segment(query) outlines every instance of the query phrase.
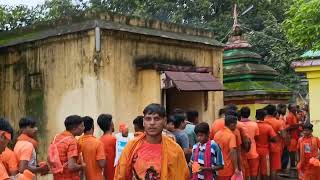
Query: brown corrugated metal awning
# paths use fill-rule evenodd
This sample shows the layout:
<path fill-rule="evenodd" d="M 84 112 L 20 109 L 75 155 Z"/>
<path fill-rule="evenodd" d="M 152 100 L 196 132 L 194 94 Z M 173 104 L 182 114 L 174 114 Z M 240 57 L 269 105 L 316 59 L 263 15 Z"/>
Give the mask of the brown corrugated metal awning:
<path fill-rule="evenodd" d="M 187 72 L 166 71 L 165 70 L 164 75 L 165 77 L 162 78 L 163 84 L 163 88 L 166 89 L 174 87 L 182 91 L 223 91 L 224 89 L 222 84 L 215 78 L 210 74 L 208 73 Z"/>

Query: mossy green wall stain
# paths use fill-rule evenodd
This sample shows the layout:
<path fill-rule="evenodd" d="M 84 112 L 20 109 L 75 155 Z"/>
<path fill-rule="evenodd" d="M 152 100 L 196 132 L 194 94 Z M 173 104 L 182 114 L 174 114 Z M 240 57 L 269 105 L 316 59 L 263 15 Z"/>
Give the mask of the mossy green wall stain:
<path fill-rule="evenodd" d="M 241 91 L 258 90 L 262 90 L 270 92 L 290 92 L 290 90 L 285 86 L 280 83 L 272 81 L 242 81 L 240 82 L 224 83 L 224 87 L 228 90 L 233 91 Z"/>

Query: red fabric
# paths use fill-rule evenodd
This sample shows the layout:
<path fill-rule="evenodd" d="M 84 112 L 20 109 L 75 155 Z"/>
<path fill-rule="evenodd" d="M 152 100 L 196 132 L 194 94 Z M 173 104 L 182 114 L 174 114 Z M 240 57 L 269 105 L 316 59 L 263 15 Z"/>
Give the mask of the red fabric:
<path fill-rule="evenodd" d="M 249 170 L 249 175 L 252 176 L 257 176 L 259 171 L 259 156 L 258 158 L 252 159 L 248 159 L 248 163 L 250 171 Z"/>
<path fill-rule="evenodd" d="M 290 143 L 288 147 L 288 151 L 290 152 L 294 152 L 297 151 L 297 142 L 299 138 L 299 129 L 293 129 L 289 131 L 289 134 L 291 138 Z M 286 121 L 288 127 L 295 125 L 297 125 L 299 123 L 297 118 L 296 115 L 291 112 L 289 112 L 287 116 Z"/>
<path fill-rule="evenodd" d="M 145 178 L 147 174 L 147 170 L 151 167 L 155 168 L 154 169 L 158 174 L 158 178 L 160 177 L 162 160 L 162 145 L 160 144 L 152 144 L 148 143 L 145 141 L 141 146 L 134 156 L 133 163 L 134 161 L 133 167 L 139 178 Z"/>
<path fill-rule="evenodd" d="M 109 180 L 109 179 L 113 180 L 114 178 L 115 171 L 114 162 L 116 151 L 116 138 L 111 135 L 107 134 L 104 134 L 100 139 L 103 144 L 105 152 L 106 158 L 106 166 L 104 170 L 104 173 L 105 179 Z"/>
<path fill-rule="evenodd" d="M 269 176 L 270 174 L 270 162 L 269 155 L 259 155 L 259 174 L 263 176 Z"/>
<path fill-rule="evenodd" d="M 271 152 L 270 155 L 270 163 L 271 171 L 277 171 L 281 169 L 281 151 L 277 151 L 279 152 Z"/>
<path fill-rule="evenodd" d="M 257 151 L 259 155 L 269 155 L 269 146 L 270 142 L 269 141 L 271 137 L 275 137 L 276 135 L 276 134 L 273 129 L 270 125 L 263 121 L 257 121 L 258 126 L 259 130 L 259 134 L 257 137 L 256 141 Z"/>
<path fill-rule="evenodd" d="M 211 141 L 209 140 L 206 144 L 205 154 L 204 157 L 204 161 L 205 167 L 211 167 Z M 205 179 L 213 179 L 213 172 L 211 171 L 205 171 L 204 174 Z M 197 163 L 198 162 L 198 158 L 200 149 L 199 146 L 195 149 L 194 159 Z M 194 173 L 193 176 L 193 180 L 198 180 L 198 176 L 197 173 Z"/>

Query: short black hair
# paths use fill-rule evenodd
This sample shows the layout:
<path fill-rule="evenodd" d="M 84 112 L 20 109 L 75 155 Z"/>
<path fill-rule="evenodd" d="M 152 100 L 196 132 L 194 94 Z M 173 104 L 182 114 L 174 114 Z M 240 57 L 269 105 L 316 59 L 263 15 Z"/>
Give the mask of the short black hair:
<path fill-rule="evenodd" d="M 73 129 L 80 125 L 83 121 L 81 117 L 77 115 L 71 115 L 67 117 L 64 122 L 66 130 L 68 130 L 68 131 Z"/>
<path fill-rule="evenodd" d="M 275 116 L 274 115 L 276 114 L 277 110 L 275 105 L 272 105 L 271 104 L 267 105 L 265 108 L 264 106 L 264 110 L 266 110 L 267 115 Z"/>
<path fill-rule="evenodd" d="M 240 114 L 242 118 L 248 118 L 250 116 L 251 112 L 250 108 L 246 106 L 242 107 L 240 110 Z"/>
<path fill-rule="evenodd" d="M 173 114 L 174 120 L 173 124 L 174 122 L 174 127 L 177 128 L 179 128 L 183 121 L 185 121 L 186 116 L 185 118 L 184 114 L 178 113 L 179 114 L 174 114 L 174 116 Z"/>
<path fill-rule="evenodd" d="M 199 115 L 198 111 L 194 110 L 191 110 L 187 111 L 187 120 L 190 122 L 194 123 L 196 118 L 198 118 Z"/>
<path fill-rule="evenodd" d="M 289 112 L 294 106 L 297 107 L 295 104 L 291 104 L 291 102 L 288 106 L 288 108 Z"/>
<path fill-rule="evenodd" d="M 278 104 L 277 107 L 278 110 L 285 108 L 286 108 L 288 107 L 284 104 Z"/>
<path fill-rule="evenodd" d="M 237 111 L 238 109 L 238 107 L 234 104 L 228 104 L 225 109 L 226 109 L 226 111 L 230 110 Z"/>
<path fill-rule="evenodd" d="M 266 116 L 267 115 L 265 110 L 263 109 L 259 109 L 257 110 L 256 111 L 256 120 L 258 120 L 263 121 Z"/>
<path fill-rule="evenodd" d="M 157 114 L 161 117 L 164 118 L 166 116 L 166 112 L 164 107 L 159 104 L 153 103 L 151 104 L 150 104 L 144 108 L 143 113 L 144 115 L 151 114 Z"/>
<path fill-rule="evenodd" d="M 11 137 L 13 137 L 13 131 L 14 131 L 11 125 L 8 120 L 4 119 L 5 118 L 0 117 L 0 130 L 3 131 L 7 132 L 11 134 Z"/>
<path fill-rule="evenodd" d="M 97 123 L 102 131 L 105 132 L 109 131 L 111 129 L 112 119 L 112 115 L 108 114 L 101 114 L 98 116 Z"/>
<path fill-rule="evenodd" d="M 84 128 L 85 126 L 84 131 L 85 132 L 87 132 L 94 128 L 94 121 L 91 117 L 87 116 L 83 117 L 82 116 L 82 120 L 84 123 Z"/>
<path fill-rule="evenodd" d="M 174 123 L 175 120 L 173 115 L 171 115 L 167 117 L 167 124 L 172 123 Z"/>
<path fill-rule="evenodd" d="M 313 125 L 311 123 L 307 123 L 303 125 L 303 129 L 308 129 L 312 131 L 313 131 Z"/>
<path fill-rule="evenodd" d="M 207 135 L 208 135 L 210 131 L 209 124 L 205 122 L 202 122 L 196 125 L 194 130 L 195 134 L 202 133 L 206 134 Z"/>
<path fill-rule="evenodd" d="M 143 116 L 138 116 L 133 120 L 133 124 L 137 126 L 140 130 L 144 130 L 143 121 Z"/>
<path fill-rule="evenodd" d="M 228 126 L 232 124 L 237 123 L 238 117 L 231 115 L 227 115 L 225 118 L 225 125 Z"/>
<path fill-rule="evenodd" d="M 22 129 L 27 127 L 31 127 L 32 128 L 36 126 L 36 122 L 33 118 L 29 117 L 24 117 L 20 119 L 19 124 L 19 128 Z"/>
<path fill-rule="evenodd" d="M 239 117 L 239 113 L 236 111 L 232 110 L 228 110 L 225 112 L 225 116 L 231 116 L 229 115 L 237 117 L 238 118 Z"/>
<path fill-rule="evenodd" d="M 219 111 L 218 115 L 220 116 L 224 115 L 226 110 L 224 109 L 226 108 L 221 108 Z"/>

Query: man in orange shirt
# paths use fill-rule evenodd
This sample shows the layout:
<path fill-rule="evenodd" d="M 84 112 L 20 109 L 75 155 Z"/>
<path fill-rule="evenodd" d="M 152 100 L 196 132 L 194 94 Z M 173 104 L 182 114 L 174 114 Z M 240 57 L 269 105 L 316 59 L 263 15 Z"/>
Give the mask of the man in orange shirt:
<path fill-rule="evenodd" d="M 248 177 L 249 175 L 251 180 L 256 180 L 257 178 L 259 167 L 259 156 L 257 152 L 256 147 L 255 137 L 259 135 L 259 129 L 257 123 L 248 119 L 250 115 L 251 112 L 249 108 L 248 107 L 244 107 L 240 109 L 241 119 L 241 121 L 247 129 L 248 131 L 248 136 L 249 134 L 251 144 L 250 147 L 249 151 L 246 153 L 245 153 L 248 165 L 248 169 L 246 169 L 246 173 Z"/>
<path fill-rule="evenodd" d="M 80 160 L 80 155 L 78 147 L 78 144 L 76 139 L 75 136 L 81 136 L 84 130 L 84 124 L 80 116 L 75 115 L 71 115 L 66 118 L 64 123 L 66 128 L 66 130 L 55 137 L 52 143 L 55 143 L 57 147 L 59 154 L 59 158 L 61 163 L 64 167 L 62 173 L 59 173 L 53 174 L 54 180 L 80 180 L 80 176 L 79 175 L 80 171 L 84 170 L 86 166 L 85 164 L 77 164 Z"/>
<path fill-rule="evenodd" d="M 83 117 L 82 118 L 82 119 L 84 123 L 84 135 L 78 140 L 80 148 L 80 151 L 82 154 L 85 165 L 86 163 L 85 174 L 86 180 L 103 180 L 103 170 L 105 166 L 105 157 L 104 148 L 102 142 L 95 137 L 93 136 L 94 130 L 94 122 L 92 118 L 87 116 Z"/>
<path fill-rule="evenodd" d="M 277 139 L 276 142 L 270 144 L 270 154 L 271 174 L 271 179 L 277 179 L 277 173 L 281 168 L 281 155 L 282 147 L 281 140 L 284 136 L 284 129 L 285 129 L 282 122 L 281 121 L 276 119 L 276 106 L 272 105 L 268 105 L 263 109 L 267 111 L 267 116 L 266 116 L 264 121 L 270 125 L 271 125 L 274 131 L 277 135 Z"/>
<path fill-rule="evenodd" d="M 114 180 L 144 179 L 176 180 L 185 180 L 189 179 L 189 172 L 183 151 L 178 144 L 173 141 L 168 137 L 162 135 L 162 131 L 166 124 L 165 119 L 166 114 L 164 108 L 159 104 L 150 104 L 143 110 L 144 117 L 144 121 L 145 134 L 142 135 L 129 142 L 124 149 L 117 166 Z"/>
<path fill-rule="evenodd" d="M 319 159 L 320 142 L 319 138 L 315 137 L 312 135 L 313 129 L 313 125 L 308 123 L 303 126 L 303 132 L 304 136 L 299 139 L 298 144 L 298 149 L 300 160 L 297 166 L 298 168 L 299 175 L 299 179 L 308 180 L 319 180 L 320 178 L 319 174 L 320 168 L 320 167 L 314 165 L 310 163 L 310 159 L 312 158 Z"/>
<path fill-rule="evenodd" d="M 11 132 L 13 132 L 13 128 L 12 127 L 8 121 L 2 118 L 0 118 L 0 155 L 4 152 L 8 144 L 11 140 Z M 10 179 L 6 169 L 3 164 L 2 161 L 1 157 L 0 159 L 0 180 L 8 180 Z"/>
<path fill-rule="evenodd" d="M 46 164 L 39 166 L 37 159 L 36 150 L 38 146 L 38 143 L 36 139 L 37 131 L 36 122 L 34 119 L 28 118 L 21 118 L 19 122 L 19 126 L 21 134 L 20 135 L 17 139 L 17 142 L 14 148 L 14 153 L 15 153 L 19 163 L 19 167 L 18 169 L 20 173 L 22 173 L 27 169 L 31 171 L 32 173 L 37 174 L 45 175 L 49 172 L 49 168 Z"/>
<path fill-rule="evenodd" d="M 287 129 L 288 132 L 290 136 L 290 142 L 288 146 L 290 161 L 291 168 L 294 168 L 296 165 L 296 159 L 297 145 L 299 137 L 299 127 L 300 127 L 296 114 L 297 110 L 296 105 L 290 104 L 289 103 L 288 108 L 289 112 L 286 119 Z"/>
<path fill-rule="evenodd" d="M 115 169 L 114 167 L 114 163 L 116 151 L 116 139 L 112 134 L 114 131 L 114 126 L 112 120 L 112 116 L 109 114 L 102 114 L 98 116 L 97 122 L 100 128 L 104 133 L 104 135 L 100 137 L 101 142 L 103 143 L 104 149 L 105 154 L 106 164 L 104 168 L 104 174 L 105 180 L 113 180 L 114 178 Z"/>
<path fill-rule="evenodd" d="M 233 132 L 236 128 L 237 120 L 238 120 L 236 116 L 227 115 L 225 118 L 225 123 L 226 127 L 219 131 L 215 134 L 214 139 L 216 142 L 221 148 L 224 160 L 224 167 L 223 169 L 218 171 L 218 180 L 230 180 L 230 179 L 234 174 L 238 174 L 240 173 L 240 169 L 237 156 L 237 150 L 236 137 L 234 133 Z"/>
<path fill-rule="evenodd" d="M 266 118 L 266 113 L 264 109 L 258 109 L 256 112 L 256 120 L 259 130 L 259 134 L 256 138 L 256 144 L 257 152 L 259 155 L 259 174 L 262 178 L 262 180 L 266 180 L 269 179 L 270 173 L 270 164 L 269 157 L 270 153 L 269 150 L 270 146 L 269 143 L 272 142 L 276 142 L 276 139 L 277 135 L 274 131 L 273 129 L 268 123 L 264 122 L 265 116 Z"/>
<path fill-rule="evenodd" d="M 137 116 L 133 121 L 134 128 L 135 134 L 134 132 L 134 137 L 140 136 L 140 135 L 144 133 L 143 120 L 143 116 Z"/>

